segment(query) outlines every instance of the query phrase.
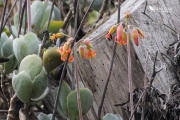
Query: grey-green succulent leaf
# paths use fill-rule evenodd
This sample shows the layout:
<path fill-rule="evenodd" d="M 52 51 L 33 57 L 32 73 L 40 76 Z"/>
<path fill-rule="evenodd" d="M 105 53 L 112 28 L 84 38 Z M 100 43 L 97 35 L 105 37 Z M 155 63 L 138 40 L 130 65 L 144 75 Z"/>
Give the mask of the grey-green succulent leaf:
<path fill-rule="evenodd" d="M 123 120 L 121 116 L 119 115 L 115 115 L 111 113 L 106 114 L 103 118 L 103 120 Z"/>
<path fill-rule="evenodd" d="M 39 41 L 36 35 L 35 34 L 30 32 L 31 33 L 27 33 L 26 35 L 19 37 L 21 38 L 16 38 L 13 43 L 13 50 L 17 60 L 18 60 L 19 64 L 20 63 L 22 59 L 28 55 L 34 54 L 38 54 L 39 45 Z"/>
<path fill-rule="evenodd" d="M 31 97 L 31 98 L 35 99 L 33 98 L 39 98 L 44 92 L 47 87 L 47 84 L 48 80 L 47 75 L 43 72 L 44 70 L 43 71 L 44 67 L 43 66 L 41 73 L 36 76 L 33 81 L 33 83 Z"/>
<path fill-rule="evenodd" d="M 79 120 L 79 114 L 77 100 L 77 90 L 73 90 L 75 91 L 70 92 L 67 98 L 68 104 L 67 102 L 68 110 L 68 119 L 71 120 Z M 86 88 L 82 88 L 80 89 L 81 103 L 82 113 L 83 115 L 87 114 L 87 112 L 91 109 L 93 102 L 93 96 L 92 92 L 88 89 Z"/>
<path fill-rule="evenodd" d="M 32 54 L 34 55 L 29 55 L 24 58 L 21 62 L 19 68 L 19 72 L 24 71 L 26 72 L 30 75 L 32 82 L 36 76 L 40 74 L 41 71 L 43 66 L 42 67 L 42 62 L 40 58 L 41 57 L 36 56 L 38 55 Z"/>
<path fill-rule="evenodd" d="M 40 113 L 38 116 L 38 120 L 52 120 L 52 114 L 47 115 L 43 113 Z M 54 119 L 57 120 L 57 118 Z"/>
<path fill-rule="evenodd" d="M 9 73 L 13 72 L 13 70 L 17 67 L 18 63 L 14 54 L 13 54 L 8 57 L 9 59 L 9 61 L 4 63 L 4 72 L 5 74 L 9 74 Z"/>
<path fill-rule="evenodd" d="M 22 102 L 26 103 L 30 101 L 30 99 L 32 88 L 32 81 L 30 76 L 25 71 L 21 71 L 21 72 L 14 76 L 13 75 L 12 81 L 12 85 L 14 90 L 17 95 L 17 96 Z"/>

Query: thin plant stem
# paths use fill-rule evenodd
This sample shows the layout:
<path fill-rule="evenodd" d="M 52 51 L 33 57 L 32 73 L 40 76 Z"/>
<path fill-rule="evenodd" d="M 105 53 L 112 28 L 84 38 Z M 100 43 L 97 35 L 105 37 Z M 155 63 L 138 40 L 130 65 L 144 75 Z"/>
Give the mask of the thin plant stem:
<path fill-rule="evenodd" d="M 65 71 L 67 67 L 68 59 L 69 61 L 70 54 L 68 54 L 68 56 L 64 64 L 64 65 L 61 76 L 59 82 L 59 86 L 57 95 L 56 100 L 54 106 L 52 120 L 56 119 L 55 118 L 55 115 L 58 103 L 59 102 L 60 92 L 61 89 L 63 76 L 65 75 Z M 74 45 L 77 38 L 77 36 L 80 30 L 87 15 L 91 7 L 95 0 L 93 0 L 87 10 L 84 16 L 83 15 L 83 19 L 82 19 L 80 24 L 78 28 L 74 37 L 74 39 L 72 43 L 71 48 L 72 49 Z"/>
<path fill-rule="evenodd" d="M 39 54 L 41 58 L 42 56 L 42 52 L 45 42 L 46 44 L 47 34 L 49 34 L 48 31 L 50 23 L 52 16 L 52 15 L 54 8 L 55 0 L 53 0 L 51 7 L 50 13 L 47 24 L 46 29 L 44 33 L 42 43 L 41 44 L 40 53 Z M 48 2 L 47 0 L 46 2 Z"/>
<path fill-rule="evenodd" d="M 27 9 L 28 23 L 28 32 L 31 32 L 31 7 L 30 0 L 27 0 Z"/>
<path fill-rule="evenodd" d="M 141 100 L 145 94 L 146 92 L 146 88 L 142 93 L 136 105 L 134 111 L 133 109 L 132 114 L 129 119 L 130 120 L 132 120 L 135 112 L 141 101 Z"/>
<path fill-rule="evenodd" d="M 126 34 L 127 38 L 127 48 L 128 62 L 128 78 L 129 86 L 130 100 L 130 110 L 131 112 L 132 120 L 134 120 L 134 118 L 133 114 L 132 114 L 134 110 L 133 101 L 133 95 L 132 80 L 132 73 L 131 58 L 131 54 L 130 41 L 130 37 L 129 26 L 127 26 L 127 30 Z"/>
<path fill-rule="evenodd" d="M 4 19 L 6 11 L 8 0 L 5 1 L 5 6 L 4 7 L 1 21 L 0 32 L 0 37 L 1 39 L 1 35 L 3 28 Z"/>
<path fill-rule="evenodd" d="M 6 18 L 2 28 L 3 29 L 7 23 L 12 12 L 18 0 L 16 0 L 13 4 L 13 5 L 10 10 Z"/>
<path fill-rule="evenodd" d="M 19 23 L 20 23 L 18 29 L 18 38 L 21 32 L 21 28 L 23 23 L 23 19 L 26 6 L 27 1 L 25 0 L 23 6 L 21 15 Z M 20 15 L 20 14 L 19 13 L 19 15 Z"/>
<path fill-rule="evenodd" d="M 103 94 L 101 99 L 100 106 L 98 108 L 98 120 L 100 120 L 101 113 L 104 101 L 107 89 L 110 79 L 112 71 L 114 61 L 117 45 L 118 44 L 114 41 L 113 49 L 113 53 L 110 63 L 110 67 L 107 79 L 105 85 L 104 89 L 103 90 Z M 121 10 L 120 5 L 120 0 L 118 0 L 118 14 L 117 23 L 121 22 L 120 21 L 120 8 Z"/>
<path fill-rule="evenodd" d="M 77 100 L 79 113 L 79 119 L 82 120 L 83 120 L 82 112 L 81 103 L 80 93 L 79 84 L 78 74 L 77 63 L 75 63 L 76 79 L 77 93 Z"/>

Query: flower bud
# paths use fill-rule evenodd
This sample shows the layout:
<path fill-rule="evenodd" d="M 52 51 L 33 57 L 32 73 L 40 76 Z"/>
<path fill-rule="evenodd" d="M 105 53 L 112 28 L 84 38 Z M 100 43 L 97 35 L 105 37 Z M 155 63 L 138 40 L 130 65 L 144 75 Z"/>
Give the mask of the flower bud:
<path fill-rule="evenodd" d="M 140 28 L 136 27 L 136 29 L 141 37 L 144 38 L 145 38 L 144 34 Z"/>
<path fill-rule="evenodd" d="M 109 34 L 113 34 L 116 30 L 116 26 L 114 24 L 109 31 Z"/>
<path fill-rule="evenodd" d="M 136 45 L 137 47 L 139 44 L 139 35 L 138 31 L 134 28 L 132 31 L 132 38 L 133 38 Z"/>
<path fill-rule="evenodd" d="M 84 46 L 80 46 L 79 49 L 79 54 L 82 59 L 84 59 L 85 55 L 85 50 Z"/>

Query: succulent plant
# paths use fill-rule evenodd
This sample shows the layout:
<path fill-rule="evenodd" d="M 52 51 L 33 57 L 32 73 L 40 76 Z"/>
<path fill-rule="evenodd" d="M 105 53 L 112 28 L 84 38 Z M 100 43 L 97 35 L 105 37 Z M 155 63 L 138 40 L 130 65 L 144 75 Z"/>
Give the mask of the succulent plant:
<path fill-rule="evenodd" d="M 34 54 L 33 55 L 29 55 L 24 58 L 21 62 L 19 68 L 19 73 L 13 76 L 12 83 L 13 88 L 18 97 L 21 101 L 25 103 L 34 102 L 38 102 L 44 98 L 48 92 L 47 83 L 47 75 L 46 71 L 43 66 L 42 63 L 41 58 Z"/>
<path fill-rule="evenodd" d="M 111 113 L 109 113 L 105 115 L 102 120 L 123 120 L 121 116 L 118 114 L 115 115 Z"/>
<path fill-rule="evenodd" d="M 71 91 L 71 90 L 69 86 L 66 82 L 63 81 L 62 87 L 60 93 L 61 91 L 60 96 L 59 102 L 60 101 L 58 108 L 58 111 L 63 118 L 70 120 L 79 120 L 79 114 L 77 100 L 77 90 Z M 82 84 L 80 90 L 81 101 L 82 113 L 83 115 L 87 114 L 87 112 L 91 109 L 93 101 L 93 96 L 92 92 L 88 89 L 87 88 L 83 88 Z M 55 96 L 56 96 L 58 88 L 56 88 L 55 91 Z"/>
<path fill-rule="evenodd" d="M 23 36 L 20 36 L 20 38 L 16 38 L 13 42 L 13 50 L 17 60 L 18 60 L 19 64 L 20 63 L 22 59 L 28 55 L 34 54 L 38 54 L 39 46 L 39 40 L 35 34 L 31 32 Z"/>

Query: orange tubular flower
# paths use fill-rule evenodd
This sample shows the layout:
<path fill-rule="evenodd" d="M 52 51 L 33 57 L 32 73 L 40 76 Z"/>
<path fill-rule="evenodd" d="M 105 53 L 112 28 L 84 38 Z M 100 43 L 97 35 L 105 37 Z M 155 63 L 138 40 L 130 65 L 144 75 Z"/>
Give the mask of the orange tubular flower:
<path fill-rule="evenodd" d="M 105 37 L 107 40 L 111 40 L 112 38 L 111 34 L 108 32 Z"/>
<path fill-rule="evenodd" d="M 56 34 L 55 35 L 56 39 L 59 38 L 63 38 L 64 37 L 64 33 L 60 32 Z"/>
<path fill-rule="evenodd" d="M 118 44 L 121 45 L 126 45 L 127 43 L 127 39 L 126 32 L 123 31 L 121 40 L 120 40 Z"/>
<path fill-rule="evenodd" d="M 84 40 L 85 46 L 86 44 L 87 49 L 91 49 L 92 48 L 92 44 L 91 44 L 90 40 Z"/>
<path fill-rule="evenodd" d="M 110 34 L 113 34 L 116 30 L 116 26 L 114 24 L 109 31 Z"/>
<path fill-rule="evenodd" d="M 116 42 L 119 43 L 120 43 L 121 39 L 122 39 L 123 29 L 122 22 L 117 28 L 117 33 Z"/>
<path fill-rule="evenodd" d="M 85 50 L 84 46 L 80 46 L 79 49 L 79 54 L 82 59 L 84 59 L 85 55 Z"/>
<path fill-rule="evenodd" d="M 54 33 L 52 36 L 51 35 L 49 39 L 54 43 L 55 39 L 56 39 L 56 35 Z"/>
<path fill-rule="evenodd" d="M 69 62 L 73 62 L 74 61 L 74 57 L 72 55 L 70 45 L 69 46 L 67 42 L 61 47 L 57 49 L 59 50 L 56 50 L 60 53 L 58 54 L 61 54 L 61 60 L 65 61 L 67 58 L 69 53 L 70 55 L 71 53 L 69 60 Z"/>
<path fill-rule="evenodd" d="M 91 59 L 95 57 L 96 55 L 96 51 L 91 49 L 89 50 L 87 50 L 86 57 L 86 58 L 90 58 Z"/>
<path fill-rule="evenodd" d="M 112 35 L 116 30 L 116 26 L 114 24 L 110 29 L 108 33 L 107 33 L 105 37 L 106 39 L 111 40 L 112 39 Z"/>
<path fill-rule="evenodd" d="M 139 44 L 139 35 L 138 31 L 134 28 L 132 31 L 132 38 L 133 38 L 136 45 L 137 47 Z"/>

